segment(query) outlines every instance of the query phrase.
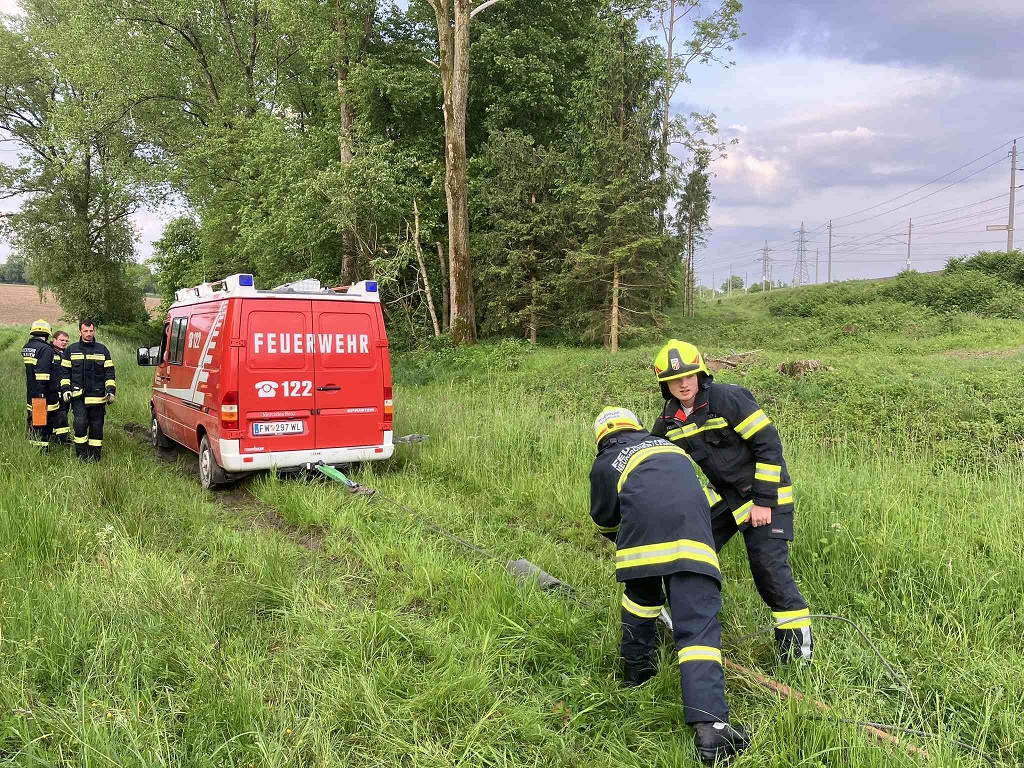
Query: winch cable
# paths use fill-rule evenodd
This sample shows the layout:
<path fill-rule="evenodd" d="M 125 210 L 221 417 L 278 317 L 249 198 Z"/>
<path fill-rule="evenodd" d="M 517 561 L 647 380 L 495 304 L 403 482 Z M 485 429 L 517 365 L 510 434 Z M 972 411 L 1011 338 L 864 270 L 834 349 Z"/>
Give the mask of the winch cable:
<path fill-rule="evenodd" d="M 839 722 L 858 726 L 864 728 L 873 728 L 884 730 L 896 731 L 910 735 L 927 738 L 936 738 L 936 734 L 927 731 L 901 726 L 868 721 L 862 721 L 840 717 L 826 717 L 822 715 L 808 715 L 808 718 L 824 722 Z M 945 738 L 962 749 L 973 753 L 993 763 L 993 757 L 977 746 L 946 735 Z"/>
<path fill-rule="evenodd" d="M 526 559 L 508 561 L 503 568 L 522 584 L 533 582 L 542 592 L 557 591 L 570 598 L 573 602 L 597 612 L 604 610 L 597 605 L 580 597 L 576 590 Z M 901 742 L 890 730 L 939 741 L 946 737 L 930 731 L 898 725 L 836 717 L 816 717 L 823 721 L 834 721 L 857 725 L 875 740 L 899 747 L 916 756 L 930 761 L 931 755 L 922 748 Z M 447 530 L 410 506 L 371 489 L 371 493 L 366 495 L 367 504 L 376 499 L 395 508 L 422 527 L 458 545 L 484 560 L 500 564 L 505 559 Z M 726 658 L 724 662 L 725 667 L 787 698 L 811 703 L 823 712 L 831 713 L 831 707 L 775 680 Z M 898 689 L 908 693 L 913 692 L 903 678 L 861 627 L 848 618 L 832 614 L 811 614 L 808 618 L 838 621 L 853 627 L 883 665 Z M 783 621 L 770 623 L 740 637 L 729 645 L 736 646 L 752 638 L 775 630 Z M 324 467 L 316 466 L 324 475 L 342 481 L 357 493 L 365 487 L 353 482 L 332 466 L 328 472 Z M 957 739 L 949 739 L 953 743 L 992 762 L 992 757 L 979 748 Z"/>
<path fill-rule="evenodd" d="M 860 626 L 848 618 L 838 615 L 821 613 L 823 614 L 811 614 L 801 618 L 831 620 L 847 624 L 857 632 L 885 668 L 889 676 L 894 683 L 896 688 L 910 694 L 912 689 L 903 677 L 881 652 L 876 645 Z M 763 626 L 732 641 L 733 645 L 738 646 L 759 635 L 767 633 L 786 624 L 788 620 L 781 620 L 778 622 Z"/>

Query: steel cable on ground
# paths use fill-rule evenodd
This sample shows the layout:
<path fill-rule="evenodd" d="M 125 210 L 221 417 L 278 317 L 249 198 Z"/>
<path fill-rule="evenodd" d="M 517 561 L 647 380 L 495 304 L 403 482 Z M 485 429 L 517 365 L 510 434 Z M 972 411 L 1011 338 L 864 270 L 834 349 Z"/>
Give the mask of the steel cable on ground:
<path fill-rule="evenodd" d="M 486 560 L 501 564 L 502 558 L 445 529 L 406 504 L 376 492 L 367 499 L 367 503 L 377 499 L 401 511 L 415 522 Z M 897 689 L 909 694 L 912 690 L 903 677 L 858 624 L 845 617 L 832 614 L 810 614 L 807 618 L 831 620 L 842 622 L 854 628 L 883 665 Z M 897 725 L 867 721 L 859 721 L 846 718 L 830 718 L 844 722 L 860 726 L 900 732 L 941 741 L 944 737 L 934 732 Z M 559 581 L 558 586 L 541 591 L 557 591 L 568 596 L 573 601 L 596 612 L 604 610 L 599 606 L 580 597 L 572 586 Z M 737 638 L 732 644 L 738 645 L 760 634 L 775 630 L 780 624 L 773 622 Z M 987 754 L 978 748 L 956 739 L 949 740 L 963 748 L 988 758 Z M 826 722 L 829 718 L 816 718 Z"/>
<path fill-rule="evenodd" d="M 863 721 L 840 717 L 827 717 L 823 715 L 808 715 L 809 718 L 823 722 L 835 721 L 862 727 L 870 727 L 885 730 L 893 730 L 912 735 L 928 738 L 940 738 L 937 734 L 928 731 L 901 726 L 870 721 Z M 945 736 L 950 742 L 991 762 L 993 758 L 981 748 L 953 737 Z"/>

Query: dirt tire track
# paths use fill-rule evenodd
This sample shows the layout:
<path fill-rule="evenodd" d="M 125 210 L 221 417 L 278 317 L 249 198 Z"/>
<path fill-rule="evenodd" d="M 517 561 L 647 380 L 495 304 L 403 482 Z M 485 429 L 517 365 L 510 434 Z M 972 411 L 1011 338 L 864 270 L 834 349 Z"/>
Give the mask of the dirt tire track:
<path fill-rule="evenodd" d="M 236 519 L 247 521 L 252 528 L 277 532 L 307 551 L 322 555 L 331 562 L 342 563 L 343 559 L 324 554 L 325 542 L 328 531 L 322 526 L 301 527 L 293 524 L 287 520 L 272 506 L 264 502 L 246 490 L 236 485 L 211 493 L 212 499 Z M 199 478 L 198 456 L 186 449 L 176 445 L 168 449 L 153 449 L 150 440 L 150 431 L 147 426 L 128 421 L 123 426 L 124 431 L 138 443 L 155 452 L 159 462 L 173 465 L 189 476 Z"/>

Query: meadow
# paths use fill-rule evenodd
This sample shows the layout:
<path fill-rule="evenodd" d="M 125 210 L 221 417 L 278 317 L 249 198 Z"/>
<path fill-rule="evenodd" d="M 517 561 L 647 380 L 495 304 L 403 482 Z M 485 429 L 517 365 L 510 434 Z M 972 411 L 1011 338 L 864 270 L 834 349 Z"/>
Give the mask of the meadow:
<path fill-rule="evenodd" d="M 627 348 L 613 356 L 595 348 L 539 347 L 509 340 L 467 349 L 433 348 L 394 354 L 397 434 L 427 433 L 429 441 L 400 449 L 394 461 L 356 469 L 353 477 L 379 491 L 369 502 L 329 483 L 261 475 L 223 493 L 202 492 L 188 454 L 157 456 L 129 425 L 147 423 L 150 370 L 136 368 L 132 344 L 114 340 L 120 395 L 108 415 L 103 465 L 79 466 L 65 449 L 41 458 L 23 440 L 22 328 L 0 327 L 0 465 L 0 766 L 696 766 L 681 714 L 678 674 L 666 645 L 658 678 L 638 690 L 625 690 L 617 680 L 618 600 L 611 549 L 587 517 L 593 417 L 606 403 L 630 406 L 649 424 L 662 405 L 650 366 L 657 342 Z M 873 743 L 850 720 L 876 721 L 934 733 L 905 740 L 928 750 L 935 766 L 1015 765 L 1024 760 L 1024 616 L 1018 613 L 1024 582 L 1020 490 L 1024 483 L 1023 321 L 948 312 L 879 295 L 860 303 L 847 295 L 786 292 L 705 305 L 696 320 L 675 319 L 661 333 L 697 342 L 711 356 L 752 350 L 751 363 L 716 376 L 749 387 L 780 428 L 798 502 L 792 567 L 813 611 L 843 615 L 861 626 L 898 670 L 908 689 L 896 685 L 853 629 L 819 621 L 812 667 L 776 667 L 770 635 L 748 636 L 771 619 L 752 586 L 740 540 L 723 551 L 725 655 L 832 706 L 830 713 L 777 697 L 739 675 L 726 676 L 733 719 L 753 726 L 754 745 L 734 766 L 885 766 L 923 763 L 902 750 Z M 524 556 L 578 589 L 579 602 L 520 586 L 503 571 L 502 562 Z M 424 526 L 424 517 L 496 555 L 497 562 L 476 556 Z M 817 359 L 825 368 L 796 378 L 778 373 L 780 362 Z M 958 745 L 959 740 L 986 752 L 986 759 Z"/>

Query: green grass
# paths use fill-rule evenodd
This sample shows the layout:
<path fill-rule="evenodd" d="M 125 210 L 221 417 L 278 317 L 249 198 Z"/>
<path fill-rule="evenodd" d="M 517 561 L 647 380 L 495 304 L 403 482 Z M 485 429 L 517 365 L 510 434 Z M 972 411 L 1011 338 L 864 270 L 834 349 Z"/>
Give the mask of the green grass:
<path fill-rule="evenodd" d="M 584 606 L 520 587 L 495 564 L 465 552 L 386 503 L 347 496 L 336 486 L 263 476 L 246 482 L 253 505 L 204 493 L 185 465 L 160 462 L 119 424 L 146 421 L 149 369 L 135 369 L 130 346 L 114 342 L 120 393 L 107 421 L 103 465 L 81 467 L 65 452 L 38 458 L 22 439 L 23 386 L 17 353 L 24 331 L 0 328 L 3 482 L 0 498 L 0 765 L 377 766 L 695 766 L 681 712 L 677 672 L 666 647 L 657 679 L 639 690 L 624 690 L 616 680 L 618 600 L 609 545 L 596 535 L 587 513 L 592 419 L 602 405 L 621 402 L 649 420 L 661 405 L 648 367 L 655 347 L 628 349 L 613 357 L 599 350 L 539 349 L 508 341 L 467 351 L 440 349 L 395 356 L 398 431 L 431 434 L 430 441 L 356 473 L 357 478 L 503 558 L 526 557 L 579 589 Z M 1018 736 L 1024 725 L 1024 619 L 1018 610 L 1024 581 L 1024 544 L 1019 532 L 1024 396 L 1019 381 L 1024 322 L 935 315 L 925 308 L 837 306 L 811 317 L 771 317 L 759 296 L 708 307 L 698 321 L 675 322 L 671 334 L 703 344 L 710 352 L 761 349 L 745 376 L 722 376 L 751 387 L 781 428 L 799 501 L 793 569 L 814 610 L 842 614 L 862 625 L 911 684 L 912 694 L 899 691 L 849 627 L 818 623 L 816 664 L 808 671 L 774 667 L 770 636 L 735 642 L 770 619 L 754 590 L 738 540 L 723 553 L 725 653 L 833 706 L 837 717 L 886 721 L 937 732 L 939 739 L 911 739 L 934 754 L 936 765 L 981 765 L 953 741 L 975 743 L 1012 765 L 1024 759 Z M 731 674 L 727 691 L 735 718 L 754 725 L 754 746 L 735 766 L 889 766 L 920 762 L 867 740 L 856 728 L 778 698 Z M 779 361 L 817 357 L 832 369 L 792 381 L 774 371 Z M 258 523 L 265 509 L 276 510 L 291 534 Z"/>

